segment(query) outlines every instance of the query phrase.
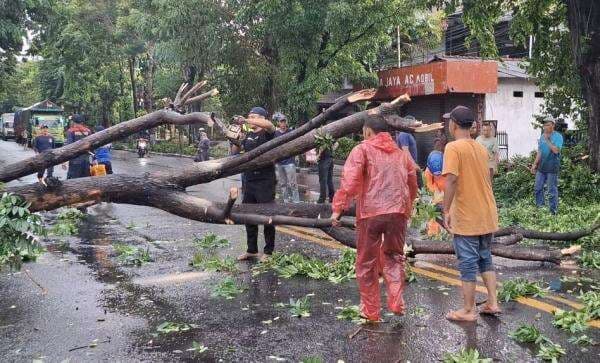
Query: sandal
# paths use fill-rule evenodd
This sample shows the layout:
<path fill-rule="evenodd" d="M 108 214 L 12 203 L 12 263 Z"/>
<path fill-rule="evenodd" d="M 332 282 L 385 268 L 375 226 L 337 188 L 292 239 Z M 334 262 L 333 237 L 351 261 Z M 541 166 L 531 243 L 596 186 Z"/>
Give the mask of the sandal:
<path fill-rule="evenodd" d="M 451 311 L 446 315 L 446 319 L 457 322 L 475 322 L 477 321 L 477 317 L 475 314 L 471 319 L 467 316 L 461 315 L 456 311 Z"/>
<path fill-rule="evenodd" d="M 497 316 L 501 314 L 502 314 L 502 312 L 499 308 L 494 310 L 492 309 L 491 309 L 487 304 L 482 306 L 479 313 L 483 315 L 488 315 Z"/>
<path fill-rule="evenodd" d="M 259 255 L 258 253 L 245 253 L 241 255 L 236 259 L 239 261 L 244 261 L 254 259 L 260 256 Z"/>

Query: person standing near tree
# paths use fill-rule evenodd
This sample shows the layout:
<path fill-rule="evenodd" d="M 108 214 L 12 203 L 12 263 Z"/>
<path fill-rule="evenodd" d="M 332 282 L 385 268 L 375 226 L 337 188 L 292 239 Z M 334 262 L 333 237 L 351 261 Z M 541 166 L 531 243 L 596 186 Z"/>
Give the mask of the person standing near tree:
<path fill-rule="evenodd" d="M 90 176 L 90 172 L 89 153 L 85 153 L 72 159 L 68 163 L 67 179 L 72 179 Z M 84 120 L 83 116 L 75 113 L 72 117 L 73 124 L 67 131 L 66 143 L 69 144 L 76 142 L 90 135 L 91 131 L 83 124 Z M 66 163 L 61 166 L 66 170 Z"/>
<path fill-rule="evenodd" d="M 207 134 L 203 129 L 200 133 L 200 138 L 198 142 L 198 152 L 196 157 L 194 161 L 198 162 L 209 161 L 210 140 L 207 135 Z"/>
<path fill-rule="evenodd" d="M 55 142 L 53 136 L 49 134 L 48 127 L 49 126 L 43 125 L 40 128 L 41 135 L 37 136 L 33 141 L 32 144 L 33 149 L 37 154 L 41 154 L 55 148 Z M 44 175 L 44 169 L 42 169 L 37 172 L 37 176 L 38 180 L 41 184 L 46 185 Z M 47 179 L 53 176 L 54 166 L 50 166 L 45 169 Z"/>
<path fill-rule="evenodd" d="M 275 173 L 275 166 L 272 164 L 262 168 L 248 171 L 242 174 L 242 184 L 243 198 L 242 203 L 247 204 L 270 203 L 274 201 L 276 180 Z M 250 110 L 247 118 L 244 121 L 250 126 L 251 131 L 247 133 L 242 141 L 240 146 L 236 145 L 232 145 L 232 153 L 236 154 L 242 151 L 248 152 L 265 143 L 274 139 L 275 126 L 267 118 L 267 111 L 261 107 L 255 107 Z M 246 225 L 247 241 L 247 252 L 237 257 L 240 261 L 256 258 L 260 256 L 260 260 L 264 261 L 273 253 L 275 244 L 275 226 L 271 225 L 263 225 L 265 242 L 264 253 L 261 257 L 258 252 L 258 225 Z"/>
<path fill-rule="evenodd" d="M 396 142 L 399 147 L 405 151 L 409 152 L 417 170 L 417 182 L 420 190 L 423 186 L 422 176 L 420 168 L 418 164 L 418 156 L 417 143 L 415 138 L 412 133 L 404 132 L 399 132 L 396 137 Z M 409 115 L 404 118 L 414 120 L 416 119 L 413 116 Z"/>
<path fill-rule="evenodd" d="M 297 181 L 295 159 L 293 156 L 279 161 L 276 164 L 276 171 L 278 184 L 280 188 L 282 198 L 284 202 L 300 203 Z M 275 132 L 275 137 L 281 136 L 291 131 L 288 126 L 286 117 L 282 112 L 277 112 L 272 116 L 272 120 L 276 122 L 278 126 L 277 130 Z"/>
<path fill-rule="evenodd" d="M 105 166 L 106 174 L 113 174 L 112 165 L 111 161 L 113 156 L 111 154 L 112 144 L 110 143 L 100 147 L 95 150 L 94 155 L 94 161 L 100 164 Z M 104 127 L 100 126 L 95 126 L 95 132 L 99 132 L 104 130 Z"/>
<path fill-rule="evenodd" d="M 556 214 L 558 207 L 558 175 L 560 167 L 560 154 L 563 144 L 563 139 L 562 135 L 554 130 L 555 126 L 555 120 L 551 117 L 545 117 L 543 127 L 543 132 L 538 142 L 538 146 L 536 158 L 530 170 L 535 176 L 535 192 L 536 206 L 539 208 L 544 206 L 545 202 L 545 186 L 548 185 L 549 203 L 549 209 L 552 214 Z"/>
<path fill-rule="evenodd" d="M 402 294 L 405 280 L 403 247 L 407 229 L 407 223 L 412 211 L 414 201 L 417 195 L 417 187 L 415 165 L 410 155 L 398 147 L 388 131 L 388 125 L 382 116 L 371 116 L 365 122 L 363 129 L 364 141 L 352 149 L 344 165 L 340 188 L 335 195 L 332 206 L 332 224 L 336 226 L 343 211 L 349 207 L 351 200 L 356 199 L 357 252 L 356 267 L 356 277 L 359 287 L 361 316 L 371 321 L 380 321 L 380 298 L 379 275 L 381 269 L 386 283 L 388 308 L 395 314 L 402 315 L 406 312 Z"/>
<path fill-rule="evenodd" d="M 333 158 L 333 150 L 337 147 L 337 143 L 333 143 L 335 144 L 330 146 L 327 145 L 317 149 L 317 154 L 318 156 L 317 161 L 320 191 L 319 197 L 317 203 L 323 204 L 327 198 L 331 204 L 333 201 L 335 190 L 333 180 L 333 171 L 334 167 Z"/>
<path fill-rule="evenodd" d="M 459 262 L 458 267 L 461 275 L 464 304 L 462 309 L 448 312 L 446 318 L 453 321 L 476 321 L 475 294 L 477 271 L 481 274 L 488 293 L 488 300 L 480 310 L 480 314 L 499 314 L 500 310 L 497 300 L 496 285 L 496 275 L 492 264 L 491 249 L 493 234 L 498 228 L 498 219 L 496 203 L 493 195 L 489 170 L 487 149 L 471 138 L 470 129 L 475 120 L 473 112 L 465 106 L 458 106 L 451 111 L 449 129 L 455 141 L 448 143 L 445 149 L 442 175 L 446 175 L 443 212 L 445 227 L 454 234 L 453 241 L 455 253 Z"/>
<path fill-rule="evenodd" d="M 490 174 L 490 178 L 493 179 L 494 175 L 496 174 L 499 161 L 499 150 L 498 143 L 496 138 L 493 134 L 493 127 L 491 123 L 487 122 L 483 124 L 482 131 L 482 135 L 479 135 L 475 140 L 485 147 L 488 153 L 488 165 Z"/>

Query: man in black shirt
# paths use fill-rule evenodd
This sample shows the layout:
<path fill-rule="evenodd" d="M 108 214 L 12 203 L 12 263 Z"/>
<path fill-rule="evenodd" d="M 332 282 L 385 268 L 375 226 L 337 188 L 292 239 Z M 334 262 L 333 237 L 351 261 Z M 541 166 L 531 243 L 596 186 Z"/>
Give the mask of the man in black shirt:
<path fill-rule="evenodd" d="M 244 172 L 242 176 L 243 184 L 243 198 L 242 203 L 250 204 L 267 203 L 273 202 L 275 197 L 275 189 L 276 181 L 274 164 L 271 164 L 262 168 Z M 275 127 L 267 118 L 267 113 L 265 109 L 261 107 L 255 107 L 251 109 L 245 122 L 250 125 L 251 130 L 242 141 L 240 146 L 234 145 L 232 151 L 237 154 L 242 151 L 248 152 L 269 141 L 274 138 Z M 247 239 L 247 252 L 238 257 L 240 261 L 258 257 L 258 225 L 246 225 Z M 262 262 L 273 253 L 275 240 L 275 227 L 272 225 L 264 225 L 264 232 L 265 241 L 264 254 L 261 259 Z"/>
<path fill-rule="evenodd" d="M 55 143 L 53 136 L 49 134 L 48 127 L 44 125 L 40 127 L 41 135 L 37 136 L 32 143 L 33 148 L 36 153 L 40 154 L 48 151 L 54 149 Z M 40 183 L 45 185 L 44 170 L 43 168 L 37 172 L 37 178 Z M 46 178 L 52 177 L 54 168 L 55 167 L 51 166 L 46 169 Z"/>

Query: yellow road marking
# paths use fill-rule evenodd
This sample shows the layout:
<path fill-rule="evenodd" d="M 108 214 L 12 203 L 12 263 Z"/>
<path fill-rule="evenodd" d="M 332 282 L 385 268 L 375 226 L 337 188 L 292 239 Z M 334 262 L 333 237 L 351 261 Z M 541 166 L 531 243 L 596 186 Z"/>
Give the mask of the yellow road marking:
<path fill-rule="evenodd" d="M 315 237 L 308 234 L 291 229 L 287 227 L 277 226 L 276 230 L 286 234 L 307 240 L 328 248 L 337 249 L 342 249 L 347 248 L 339 243 L 325 240 L 325 239 L 319 237 Z"/>
<path fill-rule="evenodd" d="M 554 295 L 548 294 L 545 298 L 570 306 L 575 309 L 580 310 L 585 306 L 573 301 Z M 452 275 L 460 276 L 460 272 L 456 270 L 451 269 L 441 266 L 429 262 L 423 261 L 418 261 L 419 264 L 432 269 L 445 272 Z M 476 277 L 478 282 L 484 282 L 480 277 Z M 498 286 L 502 286 L 502 282 L 498 282 Z"/>
<path fill-rule="evenodd" d="M 311 241 L 328 248 L 339 249 L 347 248 L 331 239 L 326 240 L 325 238 L 315 235 L 311 230 L 300 227 L 293 228 L 278 226 L 277 228 L 280 232 Z M 563 310 L 558 307 L 535 299 L 524 297 L 515 299 L 517 302 L 551 314 L 557 310 Z M 411 267 L 415 273 L 456 286 L 461 286 L 461 281 L 432 271 L 417 267 Z M 428 267 L 454 275 L 459 276 L 459 271 L 440 266 L 423 261 L 417 261 L 421 264 L 424 264 Z M 583 305 L 555 296 L 547 297 L 578 309 L 582 309 Z M 588 322 L 588 325 L 596 328 L 600 328 L 600 320 L 593 320 Z M 476 285 L 476 291 L 487 295 L 487 291 L 484 286 Z M 478 278 L 479 282 L 482 279 Z"/>

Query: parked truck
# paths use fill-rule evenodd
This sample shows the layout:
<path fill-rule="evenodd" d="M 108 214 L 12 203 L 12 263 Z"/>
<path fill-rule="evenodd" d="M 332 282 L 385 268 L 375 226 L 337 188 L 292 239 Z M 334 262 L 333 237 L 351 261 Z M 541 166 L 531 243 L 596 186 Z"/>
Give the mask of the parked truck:
<path fill-rule="evenodd" d="M 14 124 L 13 126 L 14 118 L 14 113 L 5 113 L 1 115 L 0 126 L 0 137 L 2 140 L 6 140 L 10 138 L 14 138 L 15 137 L 14 130 Z"/>
<path fill-rule="evenodd" d="M 56 146 L 62 146 L 65 141 L 65 128 L 68 124 L 63 116 L 63 109 L 49 100 L 45 100 L 23 109 L 16 111 L 14 115 L 14 132 L 17 142 L 31 145 L 31 141 L 40 134 L 40 126 L 47 126 L 50 134 L 54 137 Z"/>

